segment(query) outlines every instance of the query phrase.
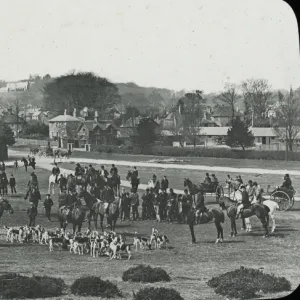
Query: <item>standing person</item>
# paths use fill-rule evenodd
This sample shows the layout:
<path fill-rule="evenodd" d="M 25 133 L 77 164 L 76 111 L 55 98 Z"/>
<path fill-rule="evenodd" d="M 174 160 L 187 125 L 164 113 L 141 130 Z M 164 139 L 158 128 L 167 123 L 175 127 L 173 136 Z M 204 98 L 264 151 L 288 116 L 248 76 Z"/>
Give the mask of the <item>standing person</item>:
<path fill-rule="evenodd" d="M 188 204 L 187 209 L 187 223 L 189 227 L 192 239 L 192 243 L 195 243 L 196 241 L 196 240 L 194 232 L 195 215 L 195 210 L 193 206 L 194 205 Z"/>
<path fill-rule="evenodd" d="M 248 184 L 246 188 L 246 190 L 248 194 L 250 202 L 252 202 L 254 198 L 255 192 L 255 188 L 254 188 L 252 180 L 250 180 L 249 179 Z"/>
<path fill-rule="evenodd" d="M 166 176 L 165 175 L 161 181 L 161 187 L 162 191 L 166 192 L 169 186 L 169 182 Z"/>
<path fill-rule="evenodd" d="M 207 174 L 206 172 L 206 176 L 204 180 L 204 184 L 209 185 L 211 184 L 211 179 L 208 172 Z"/>
<path fill-rule="evenodd" d="M 14 165 L 14 169 L 15 173 L 18 168 L 18 162 L 19 161 L 15 160 Z"/>
<path fill-rule="evenodd" d="M 2 170 L 5 171 L 6 169 L 5 163 L 3 161 L 2 163 Z"/>
<path fill-rule="evenodd" d="M 227 177 L 225 181 L 226 182 L 226 186 L 228 189 L 228 195 L 230 198 L 231 190 L 232 182 L 233 180 L 229 174 L 227 174 Z"/>
<path fill-rule="evenodd" d="M 263 191 L 261 187 L 259 187 L 261 186 L 256 183 L 258 182 L 253 182 L 254 191 L 254 195 L 253 200 L 258 201 L 260 204 L 263 200 L 263 199 L 262 195 Z"/>
<path fill-rule="evenodd" d="M 16 181 L 13 174 L 12 173 L 9 181 L 9 183 L 11 190 L 12 195 L 13 193 L 17 193 L 16 190 Z"/>
<path fill-rule="evenodd" d="M 2 165 L 2 163 L 0 163 L 0 172 L 5 171 Z"/>
<path fill-rule="evenodd" d="M 103 165 L 101 167 L 100 174 L 103 178 L 107 178 L 108 174 L 108 172 Z"/>
<path fill-rule="evenodd" d="M 22 162 L 24 163 L 24 167 L 26 172 L 27 172 L 28 164 L 28 162 L 26 158 L 24 156 L 21 161 Z"/>
<path fill-rule="evenodd" d="M 157 179 L 156 175 L 154 174 L 152 179 L 154 192 L 157 192 L 158 193 L 160 189 L 160 183 Z"/>
<path fill-rule="evenodd" d="M 188 221 L 187 220 L 188 209 L 189 205 L 193 205 L 193 199 L 191 194 L 190 194 L 188 189 L 185 189 L 184 192 L 184 194 L 182 198 L 182 211 L 184 222 Z"/>
<path fill-rule="evenodd" d="M 31 202 L 29 204 L 29 208 L 27 210 L 27 214 L 29 218 L 29 225 L 27 226 L 31 227 L 34 227 L 35 225 L 35 221 L 37 214 L 37 207 L 33 204 L 35 203 Z"/>
<path fill-rule="evenodd" d="M 160 203 L 160 199 L 158 191 L 156 191 L 153 189 L 154 197 L 154 201 L 153 203 L 156 219 L 157 222 L 160 222 L 161 220 L 159 212 Z"/>
<path fill-rule="evenodd" d="M 138 210 L 139 206 L 139 196 L 136 189 L 132 189 L 131 199 L 132 215 L 134 221 L 139 219 L 139 214 Z"/>
<path fill-rule="evenodd" d="M 114 165 L 116 164 L 112 164 L 112 166 L 110 170 L 110 174 L 111 176 L 116 175 L 118 175 L 118 170 L 116 166 Z"/>
<path fill-rule="evenodd" d="M 31 161 L 31 165 L 33 169 L 34 171 L 35 169 L 36 163 L 35 158 L 36 157 L 32 157 Z"/>
<path fill-rule="evenodd" d="M 75 171 L 75 175 L 76 177 L 80 175 L 82 175 L 82 168 L 80 164 L 78 162 L 76 165 Z"/>
<path fill-rule="evenodd" d="M 88 174 L 89 170 L 87 166 L 85 166 L 84 170 L 84 174 Z"/>
<path fill-rule="evenodd" d="M 53 205 L 53 202 L 51 198 L 50 199 L 50 194 L 48 194 L 47 193 L 46 198 L 44 202 L 45 213 L 47 218 L 49 222 L 51 222 L 51 218 L 50 217 L 51 213 L 51 209 Z"/>
<path fill-rule="evenodd" d="M 121 222 L 125 220 L 125 204 L 124 206 L 125 202 L 126 192 L 124 187 L 123 186 L 121 190 L 120 205 L 120 218 Z"/>
<path fill-rule="evenodd" d="M 6 174 L 4 170 L 3 169 L 0 175 L 1 188 L 0 193 L 1 195 L 1 191 L 3 195 L 7 195 L 8 193 L 7 187 L 8 183 L 8 180 Z"/>
<path fill-rule="evenodd" d="M 150 191 L 148 187 L 145 194 L 143 194 L 142 199 L 142 220 L 145 220 L 149 218 L 149 209 L 150 195 Z"/>

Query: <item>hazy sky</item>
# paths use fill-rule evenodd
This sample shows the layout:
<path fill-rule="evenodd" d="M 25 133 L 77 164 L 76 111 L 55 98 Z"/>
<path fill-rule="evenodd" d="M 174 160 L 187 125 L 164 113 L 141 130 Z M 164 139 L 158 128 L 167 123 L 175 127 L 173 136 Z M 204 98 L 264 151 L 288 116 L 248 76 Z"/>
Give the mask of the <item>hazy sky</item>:
<path fill-rule="evenodd" d="M 300 86 L 300 64 L 297 21 L 290 7 L 281 0 L 253 0 L 249 1 L 233 0 L 173 0 L 90 0 L 86 1 L 74 0 L 10 0 L 4 1 L 0 0 L 0 79 L 13 80 L 28 78 L 29 74 L 37 73 L 43 76 L 48 73 L 52 76 L 62 75 L 73 69 L 77 71 L 92 71 L 115 82 L 134 82 L 140 85 L 171 88 L 176 90 L 185 89 L 200 89 L 207 93 L 220 90 L 226 81 L 237 82 L 251 77 L 268 79 L 273 88 L 287 88 L 291 85 L 296 88 Z"/>

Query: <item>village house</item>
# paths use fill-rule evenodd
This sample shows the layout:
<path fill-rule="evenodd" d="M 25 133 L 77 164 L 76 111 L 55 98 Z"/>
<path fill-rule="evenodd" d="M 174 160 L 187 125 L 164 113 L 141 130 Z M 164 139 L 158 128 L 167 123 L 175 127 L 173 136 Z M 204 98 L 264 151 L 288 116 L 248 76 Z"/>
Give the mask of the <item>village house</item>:
<path fill-rule="evenodd" d="M 221 106 L 221 107 L 216 108 L 211 117 L 212 121 L 213 121 L 219 126 L 228 126 L 232 118 L 232 112 L 230 108 L 230 107 L 225 106 Z M 237 116 L 241 117 L 243 116 L 239 111 L 235 111 L 234 116 L 237 117 Z"/>
<path fill-rule="evenodd" d="M 0 120 L 2 122 L 7 124 L 11 129 L 12 130 L 15 137 L 19 137 L 19 134 L 22 132 L 25 122 L 22 118 L 19 117 L 14 114 L 11 108 L 10 108 L 6 111 L 8 112 L 3 112 L 3 114 Z"/>
<path fill-rule="evenodd" d="M 49 121 L 49 138 L 53 140 L 57 140 L 58 142 L 58 147 L 61 148 L 66 148 L 68 147 L 68 143 L 74 143 L 74 139 L 76 138 L 77 130 L 77 129 L 82 121 L 82 119 L 77 118 L 76 115 L 76 109 L 74 109 L 74 111 L 73 116 L 67 114 L 66 110 L 65 109 L 64 115 L 60 115 L 50 120 Z"/>
<path fill-rule="evenodd" d="M 95 111 L 94 119 L 90 120 L 86 118 L 85 120 L 81 122 L 81 123 L 77 129 L 77 136 L 75 139 L 75 147 L 84 147 L 85 144 L 98 145 L 112 145 L 117 144 L 117 127 L 113 124 L 113 120 L 99 120 L 98 112 Z"/>

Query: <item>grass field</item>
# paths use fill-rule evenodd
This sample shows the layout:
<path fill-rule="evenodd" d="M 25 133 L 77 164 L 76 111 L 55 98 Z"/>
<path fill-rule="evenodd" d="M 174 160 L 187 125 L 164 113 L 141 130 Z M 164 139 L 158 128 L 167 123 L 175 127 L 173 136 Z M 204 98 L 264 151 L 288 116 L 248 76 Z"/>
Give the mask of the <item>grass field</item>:
<path fill-rule="evenodd" d="M 117 232 L 126 235 L 128 240 L 132 240 L 132 234 L 136 231 L 148 237 L 152 227 L 158 227 L 161 233 L 166 234 L 170 240 L 170 244 L 167 250 L 152 250 L 133 252 L 132 260 L 110 261 L 106 257 L 94 258 L 87 256 L 76 256 L 64 251 L 49 252 L 47 246 L 8 244 L 4 241 L 4 236 L 1 236 L 0 247 L 0 262 L 1 272 L 15 272 L 54 276 L 63 278 L 67 284 L 71 284 L 76 278 L 85 275 L 96 275 L 112 281 L 117 284 L 124 294 L 126 299 L 132 299 L 132 290 L 137 290 L 145 284 L 122 282 L 121 278 L 122 273 L 130 267 L 141 263 L 162 267 L 171 275 L 172 281 L 168 283 L 154 284 L 158 286 L 171 287 L 179 291 L 184 298 L 189 300 L 208 299 L 222 299 L 205 283 L 212 277 L 240 267 L 264 268 L 264 272 L 273 273 L 278 276 L 284 276 L 291 281 L 294 290 L 299 284 L 300 272 L 298 267 L 300 263 L 300 240 L 299 236 L 300 224 L 299 206 L 293 211 L 277 214 L 277 231 L 269 238 L 264 239 L 262 229 L 256 218 L 252 217 L 253 233 L 240 233 L 236 239 L 229 238 L 230 227 L 228 218 L 225 219 L 224 230 L 225 240 L 223 244 L 215 245 L 216 233 L 214 224 L 199 225 L 195 228 L 197 243 L 192 245 L 189 231 L 187 225 L 161 223 L 159 226 L 154 221 L 131 221 L 117 224 Z M 1 226 L 24 225 L 27 221 L 26 209 L 29 203 L 23 199 L 25 188 L 29 178 L 22 167 L 16 174 L 18 192 L 23 192 L 15 196 L 7 196 L 15 210 L 14 214 L 1 219 Z M 54 205 L 51 224 L 47 222 L 43 214 L 41 205 L 39 205 L 39 214 L 36 223 L 48 228 L 54 228 L 58 226 L 57 217 L 57 197 L 54 197 Z M 47 185 L 49 173 L 37 168 L 37 173 L 43 198 L 47 191 Z M 69 294 L 62 299 L 82 299 Z M 278 297 L 284 294 L 270 295 L 270 298 Z M 11 172 L 8 167 L 7 173 Z"/>

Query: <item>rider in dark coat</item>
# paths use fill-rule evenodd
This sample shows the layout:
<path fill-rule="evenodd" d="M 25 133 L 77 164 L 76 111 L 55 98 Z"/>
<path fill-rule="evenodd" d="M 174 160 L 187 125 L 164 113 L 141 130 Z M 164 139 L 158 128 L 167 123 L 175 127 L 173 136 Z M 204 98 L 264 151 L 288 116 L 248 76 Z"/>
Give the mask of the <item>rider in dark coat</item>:
<path fill-rule="evenodd" d="M 108 172 L 103 165 L 101 167 L 100 174 L 102 177 L 107 178 L 108 176 Z"/>
<path fill-rule="evenodd" d="M 53 164 L 55 165 L 52 170 L 52 173 L 55 177 L 56 175 L 55 182 L 58 183 L 58 177 L 60 173 L 60 170 L 58 166 L 57 167 L 57 163 Z"/>
<path fill-rule="evenodd" d="M 110 170 L 110 174 L 113 175 L 113 174 L 118 175 L 118 171 L 117 166 L 116 168 L 114 164 L 112 164 L 112 166 Z"/>
<path fill-rule="evenodd" d="M 137 179 L 138 177 L 138 171 L 136 167 L 134 166 L 132 173 L 134 177 L 135 175 Z"/>
<path fill-rule="evenodd" d="M 166 176 L 165 175 L 161 181 L 161 188 L 164 192 L 165 191 L 167 190 L 169 186 L 169 182 Z"/>
<path fill-rule="evenodd" d="M 249 208 L 251 205 L 251 203 L 249 199 L 249 196 L 244 185 L 241 185 L 240 188 L 242 192 L 242 200 L 240 204 L 239 204 L 237 208 L 236 219 L 238 219 L 240 214 L 242 213 L 242 209 Z"/>
<path fill-rule="evenodd" d="M 210 176 L 209 178 L 209 173 L 206 173 L 206 176 L 204 180 L 204 184 L 208 185 L 212 184 L 210 183 L 212 182 Z"/>
<path fill-rule="evenodd" d="M 285 174 L 283 184 L 282 182 L 281 188 L 291 189 L 292 187 L 292 182 L 289 176 L 289 174 Z"/>
<path fill-rule="evenodd" d="M 60 174 L 60 178 L 58 180 L 59 185 L 60 189 L 61 193 L 62 191 L 67 189 L 67 178 L 64 177 L 63 174 Z"/>
<path fill-rule="evenodd" d="M 75 172 L 75 176 L 83 175 L 82 174 L 82 168 L 78 162 L 76 165 Z"/>
<path fill-rule="evenodd" d="M 146 190 L 146 192 L 142 197 L 142 220 L 144 220 L 149 219 L 150 215 L 149 210 L 149 204 L 151 200 L 150 191 L 148 187 Z"/>

